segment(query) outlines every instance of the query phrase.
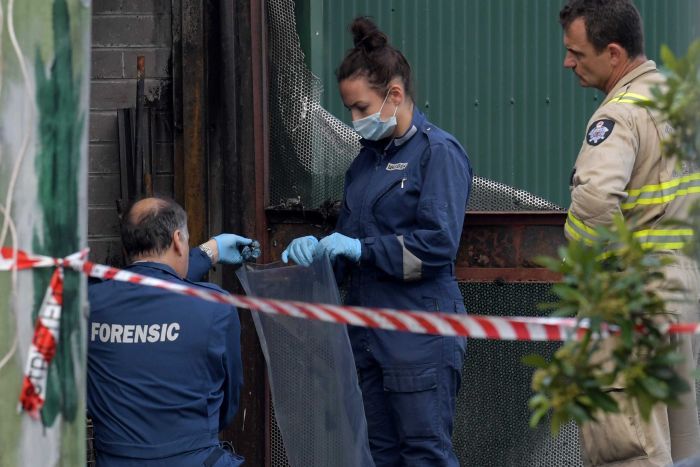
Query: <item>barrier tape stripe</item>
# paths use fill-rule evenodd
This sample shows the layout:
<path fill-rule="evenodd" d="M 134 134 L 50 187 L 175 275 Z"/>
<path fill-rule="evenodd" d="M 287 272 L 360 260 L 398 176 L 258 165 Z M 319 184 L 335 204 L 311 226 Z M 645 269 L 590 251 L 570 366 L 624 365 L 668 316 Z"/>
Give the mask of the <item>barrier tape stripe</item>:
<path fill-rule="evenodd" d="M 63 269 L 59 266 L 53 273 L 36 319 L 34 334 L 29 350 L 24 372 L 21 391 L 19 399 L 20 410 L 25 410 L 33 419 L 39 419 L 39 410 L 43 407 L 46 396 L 48 380 L 48 369 L 55 355 L 59 337 L 60 320 L 63 300 Z"/>
<path fill-rule="evenodd" d="M 18 252 L 17 267 L 23 269 L 38 267 L 64 266 L 100 279 L 109 279 L 156 287 L 184 295 L 265 313 L 390 330 L 427 334 L 447 335 L 486 339 L 529 341 L 560 341 L 575 333 L 581 334 L 585 325 L 572 318 L 506 317 L 453 314 L 448 313 L 332 305 L 265 299 L 235 295 L 227 295 L 217 292 L 174 283 L 95 263 L 82 259 L 80 255 L 85 252 L 78 253 L 61 260 Z M 691 333 L 700 334 L 700 323 L 671 324 L 668 328 L 669 333 Z M 0 258 L 0 270 L 12 269 L 13 250 L 2 247 Z"/>

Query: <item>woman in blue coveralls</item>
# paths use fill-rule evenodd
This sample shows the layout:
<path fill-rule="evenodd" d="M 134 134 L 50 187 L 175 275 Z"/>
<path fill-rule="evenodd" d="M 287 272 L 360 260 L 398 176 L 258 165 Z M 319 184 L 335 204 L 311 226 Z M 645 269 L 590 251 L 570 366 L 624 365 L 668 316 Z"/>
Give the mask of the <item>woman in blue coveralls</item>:
<path fill-rule="evenodd" d="M 453 272 L 472 180 L 472 173 L 467 155 L 455 138 L 427 121 L 414 104 L 410 65 L 402 53 L 388 43 L 388 37 L 368 18 L 356 18 L 351 25 L 354 43 L 336 72 L 342 100 L 351 113 L 354 128 L 361 137 L 362 149 L 346 173 L 343 202 L 335 232 L 319 241 L 312 236 L 294 239 L 282 254 L 282 259 L 306 265 L 327 253 L 347 282 L 349 305 L 464 313 L 465 307 Z M 459 389 L 465 348 L 465 339 L 356 328 L 349 329 L 367 420 L 371 452 L 377 466 L 459 466 L 451 441 L 456 398 Z"/>

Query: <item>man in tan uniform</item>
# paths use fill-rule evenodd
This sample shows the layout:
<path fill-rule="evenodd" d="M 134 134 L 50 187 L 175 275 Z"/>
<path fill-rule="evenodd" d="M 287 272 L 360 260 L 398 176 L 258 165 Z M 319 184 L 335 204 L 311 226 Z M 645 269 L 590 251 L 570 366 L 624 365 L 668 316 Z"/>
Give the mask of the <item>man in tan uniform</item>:
<path fill-rule="evenodd" d="M 676 263 L 665 268 L 666 284 L 686 289 L 683 303 L 667 303 L 667 309 L 675 321 L 700 321 L 700 278 L 696 262 L 683 255 L 681 250 L 693 237 L 693 229 L 665 222 L 689 220 L 689 207 L 700 197 L 700 172 L 661 155 L 661 139 L 673 129 L 659 117 L 636 103 L 654 98 L 650 88 L 664 84 L 664 77 L 657 70 L 654 62 L 646 59 L 643 47 L 642 21 L 631 0 L 570 0 L 560 11 L 560 22 L 564 31 L 564 44 L 567 50 L 563 66 L 572 70 L 584 87 L 595 87 L 606 94 L 606 98 L 590 119 L 571 179 L 571 202 L 565 227 L 566 238 L 587 242 L 595 241 L 595 226 L 610 226 L 615 215 L 622 214 L 635 230 L 635 234 L 645 246 L 659 254 L 672 256 Z M 617 385 L 609 389 L 621 406 L 621 414 L 599 416 L 599 422 L 585 424 L 581 430 L 582 455 L 586 465 L 645 466 L 666 466 L 700 452 L 700 432 L 695 391 L 683 395 L 682 407 L 672 408 L 659 404 L 654 408 L 650 422 L 642 422 L 638 409 L 622 396 L 621 387 Z M 679 369 L 694 389 L 691 373 L 697 367 L 698 343 L 688 336 L 672 336 L 687 360 Z"/>

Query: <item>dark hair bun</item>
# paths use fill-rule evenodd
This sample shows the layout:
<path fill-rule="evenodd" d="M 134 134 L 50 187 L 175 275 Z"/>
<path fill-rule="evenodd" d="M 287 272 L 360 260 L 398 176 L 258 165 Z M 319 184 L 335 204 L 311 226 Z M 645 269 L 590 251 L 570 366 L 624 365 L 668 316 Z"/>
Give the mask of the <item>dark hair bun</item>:
<path fill-rule="evenodd" d="M 380 30 L 372 20 L 368 17 L 358 17 L 350 24 L 350 30 L 353 36 L 353 41 L 355 48 L 360 49 L 368 53 L 384 47 L 388 44 L 388 36 Z"/>

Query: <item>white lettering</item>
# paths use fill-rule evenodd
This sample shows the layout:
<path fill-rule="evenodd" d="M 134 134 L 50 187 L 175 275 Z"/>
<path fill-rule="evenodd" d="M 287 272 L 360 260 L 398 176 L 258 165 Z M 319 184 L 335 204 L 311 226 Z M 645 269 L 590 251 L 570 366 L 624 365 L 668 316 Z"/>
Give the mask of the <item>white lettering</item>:
<path fill-rule="evenodd" d="M 405 170 L 408 164 L 409 163 L 404 162 L 402 163 L 388 163 L 386 169 L 388 171 L 392 171 Z"/>
<path fill-rule="evenodd" d="M 101 342 L 106 342 L 109 340 L 110 328 L 108 324 L 103 323 L 100 327 L 99 337 Z"/>
<path fill-rule="evenodd" d="M 133 343 L 134 324 L 129 324 L 124 326 L 124 331 L 123 342 L 126 343 Z"/>
<path fill-rule="evenodd" d="M 60 328 L 60 318 L 57 319 L 52 317 L 41 316 L 40 318 L 43 326 L 55 333 L 57 333 Z"/>
<path fill-rule="evenodd" d="M 111 327 L 111 331 L 110 342 L 122 342 L 122 337 L 123 329 L 122 325 L 116 324 L 112 324 Z"/>
<path fill-rule="evenodd" d="M 43 313 L 43 317 L 56 320 L 60 318 L 61 310 L 61 306 L 54 301 L 52 301 L 44 308 Z"/>
<path fill-rule="evenodd" d="M 159 324 L 154 324 L 149 327 L 149 331 L 148 342 L 153 343 L 157 342 L 159 338 L 160 328 Z"/>
<path fill-rule="evenodd" d="M 144 343 L 146 342 L 146 338 L 148 326 L 146 325 L 136 325 L 135 330 L 134 343 Z"/>
<path fill-rule="evenodd" d="M 90 332 L 90 340 L 94 342 L 98 340 L 104 343 L 154 343 L 159 342 L 174 341 L 178 339 L 181 328 L 179 322 L 147 325 L 121 324 L 112 324 L 92 322 Z"/>
<path fill-rule="evenodd" d="M 91 341 L 93 341 L 94 342 L 96 337 L 98 336 L 99 331 L 100 323 L 94 322 L 91 325 Z"/>
<path fill-rule="evenodd" d="M 177 339 L 179 335 L 180 325 L 176 322 L 177 323 L 172 323 L 168 328 L 167 333 L 167 337 L 169 341 L 173 341 Z"/>
<path fill-rule="evenodd" d="M 35 389 L 37 394 L 43 397 L 45 386 L 45 382 L 47 375 L 47 364 L 42 355 L 33 347 L 31 347 L 28 357 L 29 367 L 27 375 Z"/>
<path fill-rule="evenodd" d="M 32 374 L 34 370 L 38 371 L 42 371 L 46 369 L 48 365 L 46 361 L 42 355 L 35 352 L 30 358 L 30 366 L 29 364 L 30 369 L 29 373 Z"/>

